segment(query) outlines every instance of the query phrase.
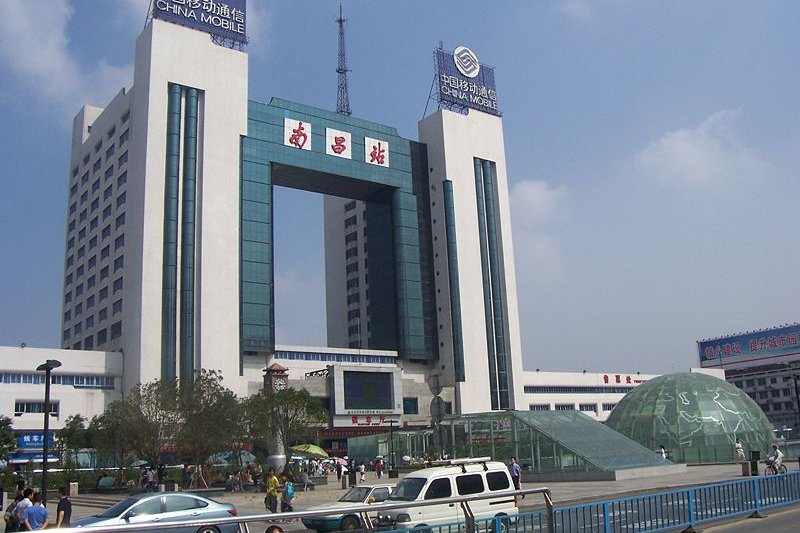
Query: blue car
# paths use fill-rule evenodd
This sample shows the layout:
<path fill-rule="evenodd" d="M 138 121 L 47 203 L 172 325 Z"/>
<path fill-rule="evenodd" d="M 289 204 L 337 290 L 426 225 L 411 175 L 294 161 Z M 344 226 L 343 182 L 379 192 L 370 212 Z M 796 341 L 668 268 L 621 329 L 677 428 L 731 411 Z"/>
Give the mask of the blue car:
<path fill-rule="evenodd" d="M 350 531 L 364 528 L 358 513 L 349 512 L 348 508 L 383 502 L 387 499 L 394 484 L 384 485 L 359 485 L 353 487 L 335 503 L 317 505 L 304 509 L 304 511 L 323 510 L 331 509 L 335 510 L 334 514 L 328 515 L 302 518 L 302 522 L 305 527 L 320 533 L 332 531 Z"/>
<path fill-rule="evenodd" d="M 105 526 L 136 524 L 169 523 L 217 518 L 231 518 L 237 516 L 237 511 L 232 504 L 218 502 L 192 493 L 144 493 L 129 497 L 94 516 L 72 521 L 72 527 Z M 181 528 L 169 530 L 184 533 L 234 533 L 238 531 L 238 523 L 234 521 L 226 524 Z"/>

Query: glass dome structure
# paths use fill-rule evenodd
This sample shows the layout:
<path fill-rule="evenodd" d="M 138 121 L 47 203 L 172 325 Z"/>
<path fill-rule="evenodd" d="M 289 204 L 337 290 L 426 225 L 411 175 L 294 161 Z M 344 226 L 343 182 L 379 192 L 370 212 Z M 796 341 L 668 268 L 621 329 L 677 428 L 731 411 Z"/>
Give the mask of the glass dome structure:
<path fill-rule="evenodd" d="M 721 379 L 701 373 L 680 373 L 657 377 L 641 385 L 625 395 L 612 412 L 606 423 L 609 427 L 656 452 L 662 444 L 667 450 L 673 462 L 696 463 L 735 462 L 735 441 L 741 439 L 747 456 L 753 450 L 766 454 L 774 440 L 771 425 L 757 403 L 739 389 Z"/>

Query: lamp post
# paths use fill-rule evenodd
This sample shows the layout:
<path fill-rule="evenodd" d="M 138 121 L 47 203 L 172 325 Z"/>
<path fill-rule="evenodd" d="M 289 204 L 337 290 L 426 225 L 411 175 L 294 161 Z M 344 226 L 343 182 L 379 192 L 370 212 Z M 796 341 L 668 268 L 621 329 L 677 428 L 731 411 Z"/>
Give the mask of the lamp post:
<path fill-rule="evenodd" d="M 800 389 L 798 389 L 798 375 L 793 373 L 792 378 L 794 383 L 795 393 L 796 406 L 797 406 L 795 427 L 800 428 Z"/>
<path fill-rule="evenodd" d="M 395 459 L 394 455 L 393 436 L 393 428 L 396 421 L 393 419 L 389 419 L 390 431 L 390 444 L 389 442 L 390 454 L 389 452 L 391 462 L 390 467 L 391 470 L 395 470 Z"/>
<path fill-rule="evenodd" d="M 46 505 L 47 499 L 47 483 L 49 430 L 50 406 L 50 396 L 51 374 L 52 370 L 61 366 L 61 361 L 50 359 L 38 366 L 36 370 L 45 372 L 45 388 L 44 409 L 43 446 L 42 478 L 41 493 L 43 505 Z"/>

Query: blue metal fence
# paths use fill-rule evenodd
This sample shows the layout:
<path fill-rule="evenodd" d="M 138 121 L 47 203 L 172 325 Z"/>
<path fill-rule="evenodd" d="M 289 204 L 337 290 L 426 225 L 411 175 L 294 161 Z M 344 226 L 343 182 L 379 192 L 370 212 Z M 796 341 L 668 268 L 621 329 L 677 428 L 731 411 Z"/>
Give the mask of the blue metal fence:
<path fill-rule="evenodd" d="M 800 471 L 783 475 L 754 477 L 740 480 L 672 491 L 647 494 L 621 499 L 555 508 L 555 530 L 559 533 L 638 533 L 668 531 L 716 520 L 754 513 L 767 509 L 800 502 Z M 542 522 L 542 511 L 520 515 L 517 533 L 540 532 L 540 528 L 526 526 Z"/>

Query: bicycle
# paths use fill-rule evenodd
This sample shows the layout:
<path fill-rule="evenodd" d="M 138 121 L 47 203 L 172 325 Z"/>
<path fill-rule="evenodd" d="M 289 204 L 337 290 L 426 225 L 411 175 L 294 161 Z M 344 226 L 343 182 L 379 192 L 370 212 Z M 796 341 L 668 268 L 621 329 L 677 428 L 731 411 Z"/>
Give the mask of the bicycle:
<path fill-rule="evenodd" d="M 781 463 L 776 467 L 773 460 L 766 463 L 765 475 L 772 475 L 783 474 L 787 473 L 787 469 L 785 465 Z"/>

